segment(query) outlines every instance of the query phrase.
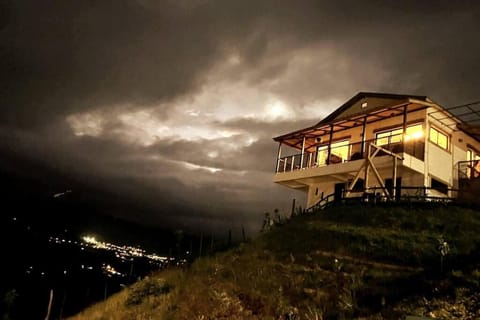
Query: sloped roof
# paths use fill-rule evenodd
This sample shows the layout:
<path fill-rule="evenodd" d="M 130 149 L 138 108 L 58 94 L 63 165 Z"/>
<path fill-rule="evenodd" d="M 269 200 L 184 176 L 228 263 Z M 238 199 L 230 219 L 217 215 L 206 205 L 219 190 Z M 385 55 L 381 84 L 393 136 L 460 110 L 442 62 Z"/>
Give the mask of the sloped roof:
<path fill-rule="evenodd" d="M 288 145 L 296 148 L 300 146 L 304 137 L 313 137 L 347 129 L 360 125 L 366 120 L 366 124 L 382 119 L 386 119 L 393 116 L 397 116 L 403 113 L 403 106 L 410 105 L 410 111 L 418 110 L 426 107 L 426 105 L 433 105 L 433 102 L 426 96 L 411 95 L 382 93 L 360 92 L 346 102 L 325 118 L 313 126 L 298 130 L 273 138 L 276 141 L 281 141 Z M 363 101 L 368 101 L 368 108 L 363 106 Z M 364 119 L 366 114 L 369 119 Z M 368 98 L 370 100 L 363 100 Z"/>
<path fill-rule="evenodd" d="M 376 98 L 396 100 L 402 100 L 413 99 L 430 102 L 432 101 L 426 96 L 413 95 L 399 94 L 383 93 L 367 92 L 359 92 L 325 118 L 320 121 L 317 125 L 329 123 L 336 120 L 340 120 L 342 114 L 349 109 L 357 102 L 365 98 Z M 369 112 L 374 110 L 369 109 Z"/>

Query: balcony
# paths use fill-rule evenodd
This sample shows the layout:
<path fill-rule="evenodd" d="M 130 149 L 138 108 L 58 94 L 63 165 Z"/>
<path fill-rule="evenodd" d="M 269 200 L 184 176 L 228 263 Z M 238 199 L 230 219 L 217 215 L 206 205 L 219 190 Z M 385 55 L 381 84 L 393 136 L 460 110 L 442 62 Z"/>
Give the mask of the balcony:
<path fill-rule="evenodd" d="M 316 168 L 336 164 L 346 163 L 361 159 L 367 158 L 367 152 L 370 144 L 379 144 L 377 138 L 363 142 L 349 143 L 341 143 L 319 146 L 316 153 L 308 152 L 290 155 L 278 158 L 275 173 L 291 172 L 297 170 L 302 170 L 310 168 Z M 425 147 L 425 143 L 424 139 L 413 139 L 406 141 L 402 141 L 401 136 L 391 136 L 387 143 L 383 142 L 380 146 L 384 149 L 396 154 L 406 153 L 422 161 L 424 160 Z M 383 152 L 379 152 L 376 157 L 387 154 Z"/>

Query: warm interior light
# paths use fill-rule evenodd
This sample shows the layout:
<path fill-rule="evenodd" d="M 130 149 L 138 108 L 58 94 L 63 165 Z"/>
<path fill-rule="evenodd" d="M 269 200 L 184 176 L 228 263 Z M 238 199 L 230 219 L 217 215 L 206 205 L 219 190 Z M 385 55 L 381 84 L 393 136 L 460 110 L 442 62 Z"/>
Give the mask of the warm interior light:
<path fill-rule="evenodd" d="M 414 126 L 408 127 L 406 128 L 405 141 L 414 140 L 422 138 L 424 135 L 424 133 L 422 125 L 416 125 Z"/>

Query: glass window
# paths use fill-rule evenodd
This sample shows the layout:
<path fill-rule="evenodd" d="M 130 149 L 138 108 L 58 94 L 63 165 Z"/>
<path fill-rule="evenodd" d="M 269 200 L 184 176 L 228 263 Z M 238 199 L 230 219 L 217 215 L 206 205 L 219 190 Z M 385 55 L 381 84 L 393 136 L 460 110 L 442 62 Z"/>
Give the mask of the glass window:
<path fill-rule="evenodd" d="M 448 149 L 448 136 L 434 128 L 430 128 L 430 141 L 433 143 L 446 150 Z"/>
<path fill-rule="evenodd" d="M 389 138 L 390 132 L 385 132 L 381 133 L 378 133 L 377 135 L 376 144 L 380 146 L 383 145 L 385 145 L 389 143 Z"/>
<path fill-rule="evenodd" d="M 349 156 L 350 148 L 349 141 L 347 140 L 345 141 L 335 142 L 331 144 L 331 152 L 330 163 L 341 163 L 347 161 Z M 327 164 L 328 146 L 324 145 L 319 147 L 317 151 L 317 165 L 322 166 Z"/>
<path fill-rule="evenodd" d="M 403 128 L 397 128 L 392 130 L 381 132 L 376 134 L 376 145 L 380 146 L 390 144 L 398 143 L 402 142 L 402 138 Z M 416 124 L 418 125 L 413 125 L 406 128 L 406 132 L 405 139 L 406 141 L 423 137 L 423 128 L 422 124 Z"/>
<path fill-rule="evenodd" d="M 422 139 L 424 135 L 423 126 L 420 124 L 412 126 L 406 128 L 406 134 L 405 139 L 406 141 L 420 139 L 421 137 Z"/>
<path fill-rule="evenodd" d="M 403 129 L 397 129 L 392 131 L 391 132 L 390 143 L 398 143 L 402 141 L 402 135 Z"/>
<path fill-rule="evenodd" d="M 318 147 L 317 158 L 317 165 L 320 166 L 326 165 L 326 162 L 328 150 L 328 146 L 324 145 L 325 146 L 320 146 Z"/>
<path fill-rule="evenodd" d="M 337 161 L 341 162 L 345 162 L 348 158 L 349 152 L 349 141 L 347 140 L 348 141 L 344 141 L 333 143 L 331 145 L 331 154 L 334 156 L 338 157 Z"/>

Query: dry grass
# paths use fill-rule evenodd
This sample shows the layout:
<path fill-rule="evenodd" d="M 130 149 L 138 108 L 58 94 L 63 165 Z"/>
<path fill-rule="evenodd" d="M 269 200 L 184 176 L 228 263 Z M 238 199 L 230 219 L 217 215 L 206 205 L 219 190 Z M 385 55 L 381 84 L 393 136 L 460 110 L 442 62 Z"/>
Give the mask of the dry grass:
<path fill-rule="evenodd" d="M 186 270 L 167 270 L 151 276 L 75 316 L 70 320 L 194 319 L 243 319 L 247 320 L 270 319 L 328 319 L 342 317 L 362 316 L 366 319 L 382 319 L 381 310 L 404 313 L 397 314 L 397 318 L 409 311 L 424 316 L 415 305 L 429 289 L 438 287 L 437 283 L 426 276 L 438 265 L 437 239 L 438 235 L 445 235 L 450 241 L 452 248 L 449 259 L 469 257 L 471 252 L 478 252 L 480 241 L 480 219 L 477 212 L 460 209 L 434 209 L 416 210 L 369 208 L 336 208 L 321 216 L 297 217 L 283 226 L 279 226 L 250 243 L 241 245 L 227 252 L 200 259 Z M 453 278 L 450 273 L 443 276 L 442 281 L 455 288 L 455 282 L 466 282 L 462 273 L 456 272 Z M 469 281 L 473 289 L 479 290 L 479 279 L 474 272 Z M 479 261 L 468 261 L 474 264 Z"/>

